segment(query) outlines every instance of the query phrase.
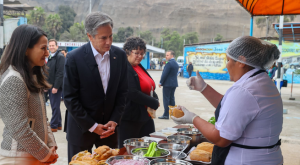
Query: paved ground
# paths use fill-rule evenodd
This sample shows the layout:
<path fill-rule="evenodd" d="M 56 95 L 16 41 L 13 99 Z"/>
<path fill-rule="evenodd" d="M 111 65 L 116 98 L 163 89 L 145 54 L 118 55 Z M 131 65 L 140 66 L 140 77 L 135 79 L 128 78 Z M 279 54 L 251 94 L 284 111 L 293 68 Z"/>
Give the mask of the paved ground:
<path fill-rule="evenodd" d="M 296 100 L 294 101 L 289 101 L 291 88 L 290 87 L 282 89 L 282 95 L 284 106 L 284 108 L 288 110 L 288 114 L 284 114 L 284 119 L 283 130 L 281 134 L 281 138 L 283 143 L 281 147 L 284 158 L 284 164 L 289 165 L 300 165 L 300 98 L 300 85 L 294 85 L 293 96 Z M 186 79 L 180 77 L 178 78 L 179 86 L 176 90 L 175 95 L 176 105 L 184 105 L 188 109 L 198 114 L 203 118 L 207 120 L 214 115 L 214 108 L 210 104 L 199 92 L 189 90 L 185 84 Z M 54 133 L 58 146 L 58 153 L 60 157 L 56 165 L 67 165 L 67 148 L 66 133 L 61 131 Z M 223 94 L 224 94 L 229 87 L 233 84 L 233 82 L 225 81 L 207 80 L 206 82 L 218 91 Z M 171 127 L 176 125 L 170 120 L 163 120 L 155 119 L 156 130 L 162 129 L 166 127 Z M 148 71 L 154 79 L 157 85 L 161 75 L 161 71 Z M 161 105 L 163 104 L 162 99 L 162 89 L 157 87 L 156 91 L 161 101 L 160 100 Z M 163 114 L 163 110 L 162 105 L 157 111 L 157 116 L 161 116 Z M 65 107 L 62 101 L 61 110 L 62 108 L 62 117 L 64 120 L 65 112 Z M 51 109 L 48 105 L 47 109 L 47 113 L 49 120 L 51 117 Z M 0 125 L 0 132 L 2 135 L 3 128 L 3 124 L 1 120 Z M 1 135 L 0 140 L 2 140 L 2 136 Z"/>

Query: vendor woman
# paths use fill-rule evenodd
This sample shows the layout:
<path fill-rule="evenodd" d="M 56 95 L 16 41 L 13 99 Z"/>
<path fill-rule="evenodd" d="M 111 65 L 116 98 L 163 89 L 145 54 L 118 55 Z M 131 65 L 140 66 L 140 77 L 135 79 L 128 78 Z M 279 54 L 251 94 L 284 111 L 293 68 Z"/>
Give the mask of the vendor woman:
<path fill-rule="evenodd" d="M 280 53 L 276 46 L 253 37 L 243 36 L 232 41 L 227 50 L 227 67 L 231 80 L 235 82 L 232 87 L 228 89 L 224 96 L 205 83 L 205 82 L 198 72 L 196 77 L 192 77 L 186 82 L 191 89 L 200 91 L 211 104 L 216 108 L 215 115 L 216 121 L 215 125 L 209 123 L 193 113 L 188 111 L 185 107 L 179 106 L 184 112 L 184 116 L 180 118 L 171 117 L 178 124 L 190 123 L 195 125 L 209 141 L 215 144 L 212 156 L 212 165 L 239 165 L 243 164 L 252 165 L 256 165 L 260 164 L 267 165 L 279 165 L 283 164 L 283 157 L 281 152 L 279 136 L 282 130 L 283 116 L 283 106 L 281 97 L 276 87 L 264 70 L 273 64 L 275 60 L 279 58 Z"/>

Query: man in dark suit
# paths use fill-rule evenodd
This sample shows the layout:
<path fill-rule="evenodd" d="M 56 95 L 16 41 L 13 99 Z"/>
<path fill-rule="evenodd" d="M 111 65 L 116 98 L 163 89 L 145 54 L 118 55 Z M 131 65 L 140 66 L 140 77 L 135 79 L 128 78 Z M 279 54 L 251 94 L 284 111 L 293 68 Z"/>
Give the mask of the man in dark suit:
<path fill-rule="evenodd" d="M 175 96 L 174 98 L 176 87 L 178 87 L 177 75 L 179 67 L 177 63 L 174 58 L 175 54 L 174 55 L 174 51 L 170 50 L 166 52 L 166 59 L 168 62 L 165 66 L 163 71 L 159 85 L 159 87 L 163 86 L 163 96 L 164 112 L 163 116 L 157 118 L 162 119 L 169 119 L 169 107 L 167 106 L 171 105 L 174 106 L 175 104 Z"/>
<path fill-rule="evenodd" d="M 68 157 L 69 163 L 74 155 L 81 151 L 87 150 L 91 152 L 91 150 L 94 145 L 97 147 L 104 145 L 114 148 L 118 148 L 117 135 L 114 130 L 118 124 L 125 107 L 125 99 L 128 91 L 127 78 L 127 58 L 125 52 L 119 48 L 112 46 L 112 35 L 113 21 L 107 14 L 100 12 L 93 12 L 88 15 L 85 20 L 85 29 L 90 42 L 68 53 L 66 58 L 64 80 L 64 101 L 68 110 L 67 123 Z"/>
<path fill-rule="evenodd" d="M 47 81 L 52 85 L 52 88 L 48 90 L 49 97 L 52 110 L 52 116 L 50 124 L 52 132 L 57 132 L 57 130 L 62 130 L 61 114 L 60 107 L 62 90 L 63 78 L 64 67 L 65 59 L 63 55 L 58 49 L 57 41 L 54 39 L 50 39 L 48 45 L 50 52 L 48 59 L 46 66 L 47 65 L 49 69 L 48 72 L 49 73 Z"/>

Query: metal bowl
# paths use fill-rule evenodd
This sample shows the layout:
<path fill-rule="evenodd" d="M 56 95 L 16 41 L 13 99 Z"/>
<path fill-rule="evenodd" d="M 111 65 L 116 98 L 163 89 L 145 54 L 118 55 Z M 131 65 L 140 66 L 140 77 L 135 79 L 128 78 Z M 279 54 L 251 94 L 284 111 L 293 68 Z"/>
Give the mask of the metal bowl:
<path fill-rule="evenodd" d="M 124 155 L 120 156 L 117 156 L 111 157 L 106 160 L 106 163 L 109 165 L 114 165 L 110 163 L 112 163 L 112 161 L 117 160 L 129 159 L 136 160 L 144 160 L 145 164 L 146 165 L 148 165 L 150 161 L 149 159 L 142 157 L 130 155 Z"/>
<path fill-rule="evenodd" d="M 190 142 L 192 139 L 191 137 L 183 135 L 171 135 L 173 136 L 168 136 L 167 139 L 168 143 L 184 144 L 190 144 Z"/>
<path fill-rule="evenodd" d="M 187 135 L 201 135 L 202 133 L 196 128 L 180 128 L 176 131 L 180 134 Z"/>
<path fill-rule="evenodd" d="M 128 139 L 124 141 L 124 144 L 123 144 L 126 149 L 127 153 L 130 155 L 132 155 L 132 152 L 131 154 L 132 149 L 137 148 L 145 148 L 150 147 L 148 146 L 152 143 L 150 142 L 156 142 L 151 140 L 139 138 L 131 138 L 133 139 Z"/>
<path fill-rule="evenodd" d="M 176 159 L 174 158 L 179 159 L 183 159 L 187 157 L 187 153 L 186 155 L 185 153 L 180 151 L 170 150 L 170 155 L 167 157 L 170 158 Z M 180 152 L 180 156 L 179 154 Z"/>
<path fill-rule="evenodd" d="M 143 157 L 143 155 L 147 153 L 148 149 L 149 148 L 136 148 L 134 149 L 130 152 L 134 155 L 140 156 Z M 145 157 L 150 159 L 159 158 L 165 158 L 170 155 L 170 151 L 165 149 L 158 149 L 161 150 L 161 155 L 156 157 Z"/>
<path fill-rule="evenodd" d="M 192 165 L 192 164 L 186 161 L 175 159 L 154 159 L 148 164 L 151 165 Z"/>
<path fill-rule="evenodd" d="M 160 143 L 162 144 L 158 144 L 157 147 L 157 148 L 164 149 L 172 150 L 179 151 L 183 150 L 185 145 L 181 144 L 169 143 Z"/>

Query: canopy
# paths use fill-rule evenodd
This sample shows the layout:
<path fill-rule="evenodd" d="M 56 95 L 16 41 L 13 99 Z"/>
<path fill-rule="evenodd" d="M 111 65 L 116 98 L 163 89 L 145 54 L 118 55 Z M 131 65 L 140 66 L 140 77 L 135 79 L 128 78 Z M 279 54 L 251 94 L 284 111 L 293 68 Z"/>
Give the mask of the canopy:
<path fill-rule="evenodd" d="M 299 0 L 235 0 L 243 7 L 253 16 L 257 16 L 276 15 L 295 15 L 300 14 L 300 4 Z"/>

